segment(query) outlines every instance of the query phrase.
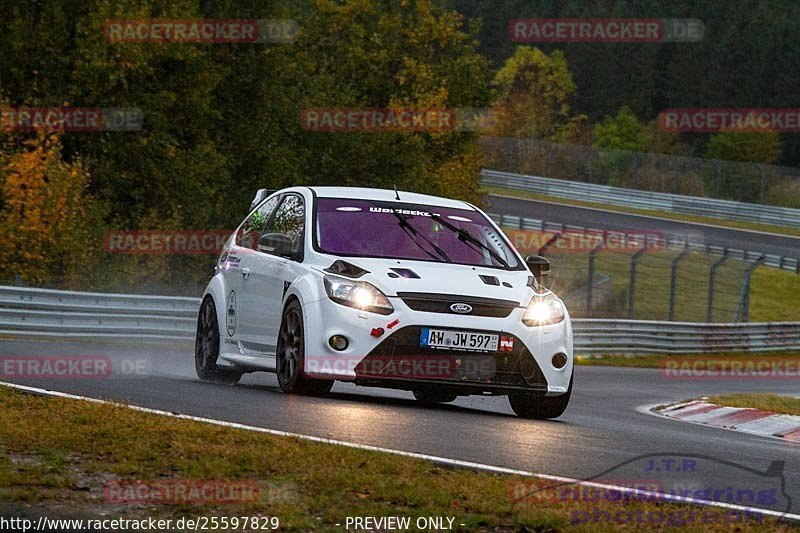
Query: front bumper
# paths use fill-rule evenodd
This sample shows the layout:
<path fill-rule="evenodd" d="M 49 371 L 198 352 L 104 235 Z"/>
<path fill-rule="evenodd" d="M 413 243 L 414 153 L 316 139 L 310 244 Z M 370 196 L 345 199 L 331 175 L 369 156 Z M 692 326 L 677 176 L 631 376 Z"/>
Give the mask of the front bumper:
<path fill-rule="evenodd" d="M 343 306 L 326 298 L 303 305 L 306 329 L 305 374 L 311 377 L 355 382 L 364 385 L 406 389 L 425 387 L 457 389 L 460 394 L 505 393 L 521 389 L 555 396 L 566 393 L 572 375 L 573 359 L 572 333 L 569 315 L 561 323 L 546 326 L 528 327 L 522 323 L 523 307 L 516 308 L 506 317 L 471 316 L 412 310 L 400 298 L 389 297 L 396 311 L 390 315 L 380 315 Z M 475 331 L 499 334 L 507 340 L 513 339 L 513 349 L 490 353 L 433 349 L 420 346 L 420 331 L 422 327 Z M 336 351 L 327 344 L 332 335 L 343 335 L 350 341 L 346 350 Z M 551 357 L 558 353 L 567 354 L 567 364 L 560 369 L 553 366 Z"/>

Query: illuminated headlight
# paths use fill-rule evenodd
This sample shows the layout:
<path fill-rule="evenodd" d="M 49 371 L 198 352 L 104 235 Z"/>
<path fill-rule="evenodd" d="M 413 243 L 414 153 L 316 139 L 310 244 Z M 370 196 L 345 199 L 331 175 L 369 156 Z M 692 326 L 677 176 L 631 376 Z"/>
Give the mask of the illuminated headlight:
<path fill-rule="evenodd" d="M 564 320 L 565 314 L 563 305 L 560 300 L 553 298 L 543 299 L 538 297 L 534 297 L 529 304 L 523 316 L 523 323 L 527 326 L 540 326 L 558 323 Z"/>
<path fill-rule="evenodd" d="M 389 300 L 381 291 L 371 284 L 361 281 L 355 281 L 344 278 L 329 276 L 325 276 L 324 281 L 325 289 L 328 296 L 334 302 L 351 307 L 385 315 L 391 314 L 394 310 Z"/>

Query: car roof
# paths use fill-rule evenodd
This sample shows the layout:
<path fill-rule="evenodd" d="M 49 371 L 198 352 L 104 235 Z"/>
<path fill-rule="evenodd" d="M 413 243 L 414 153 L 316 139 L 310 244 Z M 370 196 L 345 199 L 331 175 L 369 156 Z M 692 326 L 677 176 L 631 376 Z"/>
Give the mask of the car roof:
<path fill-rule="evenodd" d="M 356 187 L 313 186 L 309 187 L 319 198 L 336 198 L 359 199 L 395 202 L 474 210 L 470 204 L 464 201 L 405 191 L 398 191 L 387 189 Z M 396 200 L 399 195 L 400 200 Z"/>

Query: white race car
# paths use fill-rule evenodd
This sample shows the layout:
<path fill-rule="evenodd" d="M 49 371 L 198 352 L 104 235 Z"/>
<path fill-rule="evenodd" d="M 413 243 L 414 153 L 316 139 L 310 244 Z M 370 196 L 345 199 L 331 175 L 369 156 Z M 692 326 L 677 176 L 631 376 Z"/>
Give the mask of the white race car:
<path fill-rule="evenodd" d="M 478 208 L 465 202 L 394 190 L 333 187 L 293 187 L 269 194 L 265 189 L 257 192 L 250 213 L 227 242 L 204 293 L 198 319 L 195 359 L 198 376 L 205 381 L 236 383 L 244 372 L 273 371 L 283 392 L 327 394 L 335 380 L 408 390 L 422 403 L 450 402 L 460 395 L 507 395 L 514 412 L 523 417 L 554 418 L 563 414 L 572 390 L 573 348 L 571 321 L 563 302 L 539 282 L 549 271 L 549 262 L 535 255 L 523 261 L 501 230 Z"/>

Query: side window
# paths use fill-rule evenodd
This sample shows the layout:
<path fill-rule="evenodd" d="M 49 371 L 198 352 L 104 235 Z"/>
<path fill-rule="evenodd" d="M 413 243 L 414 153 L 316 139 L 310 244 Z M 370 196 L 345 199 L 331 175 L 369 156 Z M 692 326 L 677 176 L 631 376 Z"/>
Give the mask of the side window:
<path fill-rule="evenodd" d="M 238 230 L 236 236 L 236 245 L 242 247 L 257 250 L 258 238 L 261 234 L 262 229 L 277 205 L 281 196 L 276 196 L 266 201 L 249 216 Z"/>
<path fill-rule="evenodd" d="M 296 258 L 300 256 L 303 245 L 305 218 L 305 205 L 301 196 L 294 194 L 289 194 L 284 199 L 271 219 L 270 218 L 262 231 L 259 249 L 266 253 Z"/>

